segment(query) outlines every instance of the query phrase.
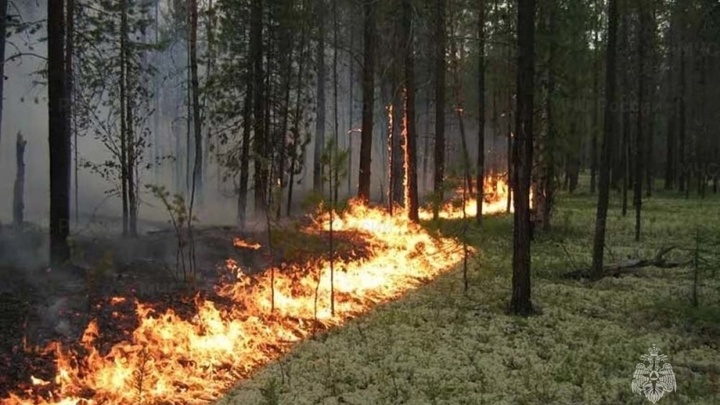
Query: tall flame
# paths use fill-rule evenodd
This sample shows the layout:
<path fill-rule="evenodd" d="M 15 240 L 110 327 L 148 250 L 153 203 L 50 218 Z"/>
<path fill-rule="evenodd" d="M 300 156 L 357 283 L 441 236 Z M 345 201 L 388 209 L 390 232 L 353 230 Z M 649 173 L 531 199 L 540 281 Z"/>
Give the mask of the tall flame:
<path fill-rule="evenodd" d="M 507 211 L 507 200 L 509 192 L 509 187 L 507 182 L 503 176 L 489 176 L 485 178 L 484 191 L 484 199 L 482 209 L 483 214 L 493 214 L 502 213 Z M 463 213 L 462 200 L 456 197 L 442 206 L 439 212 L 439 217 L 445 219 L 463 219 Z M 469 218 L 477 215 L 477 198 L 470 197 L 465 199 L 465 215 Z M 424 220 L 428 220 L 433 218 L 433 214 L 432 209 L 424 209 L 420 211 L 420 218 Z M 462 189 L 455 190 L 455 195 L 462 195 Z"/>

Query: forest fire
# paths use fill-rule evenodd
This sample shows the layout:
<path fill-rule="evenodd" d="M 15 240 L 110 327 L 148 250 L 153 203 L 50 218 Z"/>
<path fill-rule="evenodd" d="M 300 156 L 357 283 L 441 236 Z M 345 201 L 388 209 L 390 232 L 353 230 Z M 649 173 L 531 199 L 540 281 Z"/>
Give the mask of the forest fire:
<path fill-rule="evenodd" d="M 507 211 L 507 201 L 509 190 L 507 181 L 501 176 L 490 176 L 485 179 L 483 210 L 483 214 L 495 214 Z M 441 208 L 438 217 L 445 219 L 463 219 L 462 188 L 455 190 L 455 195 L 452 200 L 444 204 Z M 465 201 L 465 216 L 469 218 L 477 215 L 477 199 L 472 195 L 468 195 Z M 433 218 L 433 214 L 432 209 L 423 209 L 420 213 L 420 218 L 424 220 L 429 220 Z"/>
<path fill-rule="evenodd" d="M 332 216 L 334 232 L 353 232 L 363 235 L 371 247 L 372 254 L 364 260 L 336 261 L 333 267 L 334 315 L 331 311 L 331 264 L 324 259 L 267 270 L 256 276 L 246 276 L 236 261 L 228 260 L 226 269 L 235 277 L 234 282 L 218 286 L 217 291 L 224 304 L 196 296 L 196 315 L 189 320 L 170 309 L 160 314 L 143 303 L 134 302 L 139 325 L 126 341 L 101 351 L 95 341 L 101 332 L 96 321 L 89 322 L 78 350 L 65 348 L 55 342 L 45 349 L 54 353 L 56 368 L 54 379 L 47 381 L 33 376 L 26 386 L 18 388 L 3 404 L 96 404 L 165 403 L 203 403 L 219 398 L 222 393 L 257 367 L 278 358 L 295 343 L 320 329 L 337 325 L 368 310 L 374 305 L 397 297 L 404 292 L 450 269 L 463 258 L 462 247 L 455 239 L 433 237 L 420 227 L 399 216 L 393 217 L 382 210 L 352 203 L 346 214 Z M 330 215 L 316 217 L 308 231 L 316 232 L 329 229 Z M 119 298 L 110 300 L 111 305 L 124 302 Z"/>

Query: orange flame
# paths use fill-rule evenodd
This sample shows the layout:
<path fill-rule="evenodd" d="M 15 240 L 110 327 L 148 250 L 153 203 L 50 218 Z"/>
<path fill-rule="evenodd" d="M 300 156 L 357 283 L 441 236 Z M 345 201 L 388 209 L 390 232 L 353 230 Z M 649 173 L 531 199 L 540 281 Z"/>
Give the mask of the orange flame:
<path fill-rule="evenodd" d="M 507 201 L 509 190 L 508 182 L 502 176 L 490 176 L 485 178 L 484 193 L 484 199 L 482 209 L 483 214 L 493 214 L 502 213 L 507 211 Z M 455 191 L 456 196 L 451 201 L 444 204 L 441 208 L 438 217 L 445 219 L 463 219 L 463 214 L 462 199 L 457 197 L 457 195 L 462 195 L 462 188 Z M 477 215 L 477 199 L 468 195 L 465 202 L 465 215 L 469 218 Z M 433 214 L 432 209 L 421 209 L 420 218 L 424 220 L 428 220 L 433 218 Z"/>
<path fill-rule="evenodd" d="M 217 293 L 231 302 L 221 304 L 201 298 L 196 298 L 197 314 L 188 320 L 171 310 L 159 314 L 142 303 L 136 303 L 136 315 L 140 324 L 127 341 L 119 343 L 102 353 L 94 344 L 99 332 L 97 322 L 90 322 L 82 338 L 83 352 L 65 350 L 57 343 L 48 347 L 55 352 L 57 369 L 50 394 L 39 394 L 31 388 L 23 396 L 15 395 L 0 401 L 4 404 L 58 404 L 203 403 L 214 400 L 257 367 L 277 358 L 290 349 L 292 344 L 315 332 L 318 326 L 334 326 L 365 312 L 375 304 L 392 299 L 455 266 L 463 258 L 462 245 L 454 239 L 433 237 L 421 227 L 399 216 L 393 217 L 382 210 L 352 202 L 347 213 L 332 216 L 333 231 L 361 233 L 371 247 L 372 255 L 364 260 L 336 260 L 334 279 L 334 317 L 330 311 L 330 263 L 322 258 L 299 265 L 289 265 L 251 277 L 242 273 L 235 261 L 228 260 L 226 267 L 236 278 L 234 282 L 217 287 Z M 318 232 L 329 228 L 331 217 L 326 213 L 315 218 L 308 231 Z M 42 380 L 32 379 L 35 386 L 44 385 Z"/>
<path fill-rule="evenodd" d="M 262 247 L 260 244 L 256 243 L 250 243 L 243 240 L 239 238 L 235 238 L 234 241 L 234 247 L 239 248 L 244 248 L 254 250 L 258 250 Z"/>

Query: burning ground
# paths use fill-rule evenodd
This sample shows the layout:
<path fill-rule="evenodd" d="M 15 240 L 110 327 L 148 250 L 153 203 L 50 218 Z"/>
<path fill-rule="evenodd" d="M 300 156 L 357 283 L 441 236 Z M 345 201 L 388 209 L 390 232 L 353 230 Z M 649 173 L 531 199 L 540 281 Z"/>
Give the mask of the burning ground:
<path fill-rule="evenodd" d="M 630 392 L 635 366 L 654 343 L 668 357 L 676 376 L 678 391 L 666 394 L 659 404 L 717 405 L 720 392 L 720 281 L 709 272 L 700 277 L 700 307 L 689 306 L 693 274 L 690 268 L 664 269 L 646 268 L 633 275 L 592 282 L 563 279 L 561 275 L 590 261 L 595 208 L 593 197 L 561 197 L 553 233 L 539 235 L 533 247 L 533 299 L 543 314 L 525 319 L 506 315 L 510 292 L 512 245 L 510 216 L 487 218 L 482 232 L 470 230 L 466 240 L 482 249 L 469 261 L 470 290 L 464 295 L 461 270 L 447 272 L 427 285 L 323 335 L 304 341 L 288 355 L 268 365 L 230 392 L 218 405 L 411 404 L 423 405 L 500 404 L 577 404 L 596 405 L 648 403 L 646 399 Z M 652 256 L 660 246 L 672 243 L 680 247 L 693 246 L 695 229 L 700 226 L 712 235 L 720 234 L 720 200 L 690 201 L 656 195 L 647 201 L 645 234 L 642 244 L 635 243 L 632 217 L 623 218 L 617 210 L 609 216 L 609 260 Z M 445 221 L 440 230 L 447 234 L 457 234 L 463 225 L 458 221 Z M 678 250 L 673 259 L 682 259 L 684 254 Z"/>
<path fill-rule="evenodd" d="M 75 286 L 61 293 L 53 308 L 54 330 L 46 335 L 56 339 L 44 345 L 41 330 L 31 325 L 33 316 L 26 310 L 28 302 L 13 302 L 10 296 L 5 305 L 20 313 L 5 312 L 13 325 L 11 345 L 4 347 L 0 386 L 4 404 L 51 403 L 204 403 L 218 398 L 238 381 L 247 377 L 258 367 L 278 358 L 303 339 L 364 313 L 377 304 L 393 299 L 454 267 L 462 259 L 462 246 L 456 239 L 433 236 L 418 225 L 410 223 L 401 216 L 392 217 L 383 210 L 352 204 L 350 209 L 340 216 L 323 215 L 251 240 L 243 236 L 222 238 L 225 248 L 235 249 L 221 266 L 198 277 L 201 292 L 193 296 L 175 290 L 154 296 L 146 292 L 147 283 L 169 282 L 161 267 L 150 272 L 146 262 L 115 263 L 110 271 L 85 269 L 86 280 L 67 282 L 50 270 L 45 277 L 58 277 L 58 285 Z M 205 236 L 207 245 L 219 242 L 216 230 Z M 330 227 L 333 231 L 334 254 L 331 259 L 328 254 Z M 72 333 L 78 325 L 87 325 L 81 333 Z M 158 278 L 148 281 L 148 273 Z M 155 236 L 167 240 L 169 235 Z"/>

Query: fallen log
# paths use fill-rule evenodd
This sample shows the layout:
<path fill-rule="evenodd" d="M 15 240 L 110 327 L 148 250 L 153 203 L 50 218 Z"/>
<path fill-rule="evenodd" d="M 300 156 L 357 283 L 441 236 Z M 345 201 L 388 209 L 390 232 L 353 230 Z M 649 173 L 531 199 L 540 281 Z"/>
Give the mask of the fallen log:
<path fill-rule="evenodd" d="M 593 274 L 591 269 L 586 269 L 576 270 L 565 274 L 563 277 L 571 279 L 591 279 L 598 280 L 607 277 L 618 277 L 624 275 L 637 275 L 640 270 L 647 267 L 654 267 L 666 269 L 682 267 L 692 264 L 692 259 L 681 261 L 667 261 L 665 255 L 676 248 L 675 246 L 661 247 L 652 259 L 631 259 L 607 265 L 603 267 L 603 272 L 599 275 Z"/>

